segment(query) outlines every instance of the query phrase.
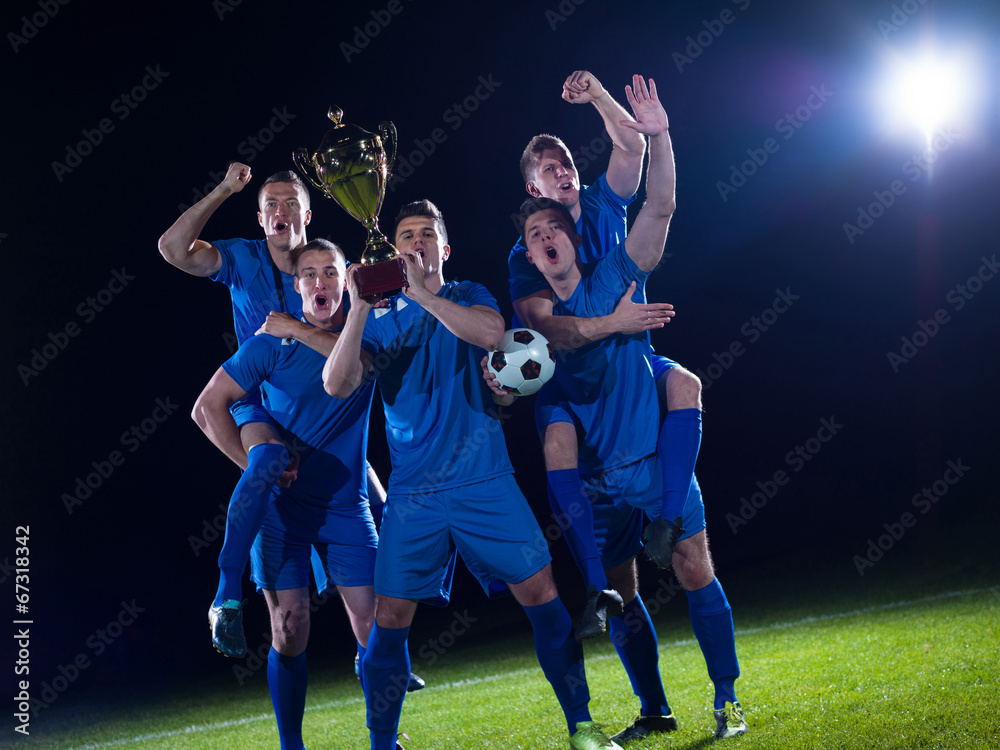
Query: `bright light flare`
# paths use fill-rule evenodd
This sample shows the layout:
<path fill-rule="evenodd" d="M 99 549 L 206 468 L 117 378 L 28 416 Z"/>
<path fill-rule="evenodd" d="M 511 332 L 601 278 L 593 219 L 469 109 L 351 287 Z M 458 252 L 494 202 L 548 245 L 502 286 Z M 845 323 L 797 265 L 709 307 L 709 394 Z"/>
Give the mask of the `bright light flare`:
<path fill-rule="evenodd" d="M 877 96 L 890 130 L 896 132 L 906 129 L 918 128 L 929 145 L 935 132 L 944 125 L 965 119 L 976 96 L 977 86 L 976 66 L 965 56 L 946 59 L 926 54 L 915 61 L 896 57 L 891 62 L 884 82 L 879 88 Z"/>

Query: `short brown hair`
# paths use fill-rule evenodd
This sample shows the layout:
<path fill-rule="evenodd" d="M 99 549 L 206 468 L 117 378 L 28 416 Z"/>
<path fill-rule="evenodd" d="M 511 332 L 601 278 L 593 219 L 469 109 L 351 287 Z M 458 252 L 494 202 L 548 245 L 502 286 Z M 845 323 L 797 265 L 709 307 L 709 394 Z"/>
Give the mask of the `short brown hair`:
<path fill-rule="evenodd" d="M 305 207 L 308 211 L 310 207 L 310 197 L 307 185 L 298 174 L 290 170 L 283 170 L 275 173 L 268 177 L 261 185 L 258 191 L 258 205 L 260 205 L 261 196 L 265 187 L 270 184 L 275 183 L 289 183 L 298 186 L 302 191 L 305 196 Z"/>
<path fill-rule="evenodd" d="M 435 204 L 425 198 L 421 200 L 414 201 L 401 207 L 394 220 L 392 239 L 395 243 L 399 223 L 404 219 L 416 216 L 425 216 L 434 219 L 438 225 L 441 238 L 441 246 L 448 245 L 448 237 L 442 213 Z"/>
<path fill-rule="evenodd" d="M 526 184 L 534 179 L 540 154 L 547 149 L 554 148 L 561 148 L 570 153 L 564 142 L 555 136 L 548 134 L 539 134 L 532 138 L 524 150 L 520 162 L 520 168 L 523 180 Z"/>
<path fill-rule="evenodd" d="M 323 238 L 318 238 L 310 241 L 304 245 L 292 251 L 291 255 L 291 259 L 293 266 L 293 275 L 298 276 L 300 258 L 307 252 L 311 251 L 330 252 L 340 257 L 346 267 L 346 257 L 340 247 L 334 243 Z"/>

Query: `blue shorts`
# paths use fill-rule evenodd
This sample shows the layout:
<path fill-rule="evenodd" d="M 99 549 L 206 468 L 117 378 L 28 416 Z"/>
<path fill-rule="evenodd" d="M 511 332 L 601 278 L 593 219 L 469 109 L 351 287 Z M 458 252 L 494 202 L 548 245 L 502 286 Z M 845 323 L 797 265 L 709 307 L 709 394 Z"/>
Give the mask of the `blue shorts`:
<path fill-rule="evenodd" d="M 378 539 L 367 502 L 348 505 L 319 506 L 279 493 L 268 508 L 261 530 L 254 542 L 251 554 L 252 578 L 259 589 L 272 590 L 306 588 L 310 585 L 311 556 L 317 556 L 315 572 L 318 592 L 322 593 L 331 585 L 348 587 L 373 585 Z"/>
<path fill-rule="evenodd" d="M 641 536 L 644 511 L 650 519 L 658 516 L 662 507 L 662 482 L 659 464 L 654 455 L 606 472 L 581 476 L 584 488 L 591 500 L 594 518 L 594 533 L 604 569 L 611 569 L 628 561 L 642 549 Z M 694 476 L 682 511 L 683 539 L 694 535 L 705 528 L 705 513 L 699 484 Z"/>
<path fill-rule="evenodd" d="M 488 594 L 499 588 L 498 583 L 520 583 L 544 568 L 551 561 L 545 539 L 529 506 L 511 474 L 472 484 L 425 494 L 403 495 L 389 491 L 380 534 L 380 550 L 375 567 L 375 590 L 377 594 L 404 599 L 448 601 L 450 594 L 450 576 L 446 575 L 456 549 Z M 536 549 L 539 539 L 544 544 L 541 551 Z"/>
<path fill-rule="evenodd" d="M 238 428 L 250 423 L 261 423 L 270 424 L 278 433 L 280 428 L 263 405 L 261 391 L 257 389 L 247 394 L 246 397 L 230 406 L 230 412 Z"/>
<path fill-rule="evenodd" d="M 655 381 L 659 383 L 660 378 L 670 369 L 681 366 L 677 362 L 664 356 L 655 354 L 651 348 L 651 359 L 652 369 Z"/>

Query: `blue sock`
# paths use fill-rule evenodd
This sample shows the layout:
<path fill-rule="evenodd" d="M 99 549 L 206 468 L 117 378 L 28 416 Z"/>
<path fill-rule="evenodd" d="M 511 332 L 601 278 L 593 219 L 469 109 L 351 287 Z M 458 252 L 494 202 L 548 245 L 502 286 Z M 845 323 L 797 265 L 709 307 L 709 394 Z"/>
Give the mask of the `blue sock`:
<path fill-rule="evenodd" d="M 410 663 L 407 641 L 409 628 L 384 628 L 375 623 L 370 635 L 367 649 L 361 664 L 366 696 L 367 725 L 370 731 L 371 750 L 395 750 L 400 715 L 410 677 Z"/>
<path fill-rule="evenodd" d="M 576 563 L 584 577 L 586 587 L 593 585 L 597 590 L 606 589 L 608 584 L 594 535 L 593 512 L 590 501 L 586 494 L 577 469 L 547 471 L 550 504 L 564 531 L 564 536 Z"/>
<path fill-rule="evenodd" d="M 730 606 L 719 581 L 716 577 L 709 585 L 696 591 L 687 591 L 692 626 L 704 656 L 709 676 L 715 687 L 714 709 L 722 709 L 726 701 L 736 702 L 734 683 L 740 672 L 736 653 L 734 628 Z"/>
<path fill-rule="evenodd" d="M 690 484 L 693 476 L 702 438 L 702 414 L 700 409 L 689 408 L 669 411 L 662 424 L 657 443 L 657 453 L 661 469 L 664 500 L 662 514 L 669 522 L 682 515 Z"/>
<path fill-rule="evenodd" d="M 621 615 L 610 618 L 610 635 L 629 678 L 634 693 L 640 700 L 642 716 L 665 716 L 671 713 L 664 691 L 658 667 L 658 643 L 656 633 L 642 599 L 637 596 L 625 606 Z"/>
<path fill-rule="evenodd" d="M 364 673 L 361 668 L 361 664 L 367 651 L 367 649 L 358 642 L 357 645 L 358 660 L 357 669 L 357 675 L 363 691 L 365 691 Z"/>
<path fill-rule="evenodd" d="M 308 676 L 305 652 L 295 656 L 284 656 L 271 647 L 268 657 L 267 673 L 269 687 L 277 722 L 281 750 L 303 750 L 302 727 Z"/>
<path fill-rule="evenodd" d="M 219 557 L 220 580 L 214 604 L 220 607 L 225 600 L 242 600 L 242 579 L 253 541 L 259 531 L 269 503 L 272 488 L 287 466 L 289 456 L 286 448 L 279 444 L 266 443 L 252 447 L 248 454 L 248 466 L 235 488 L 228 506 L 225 537 Z"/>
<path fill-rule="evenodd" d="M 572 622 L 560 599 L 556 598 L 542 605 L 523 607 L 533 628 L 536 653 L 544 674 L 550 683 L 564 712 L 570 734 L 576 733 L 576 722 L 592 720 L 588 707 L 590 697 L 584 666 L 582 645 L 576 641 L 572 633 Z"/>

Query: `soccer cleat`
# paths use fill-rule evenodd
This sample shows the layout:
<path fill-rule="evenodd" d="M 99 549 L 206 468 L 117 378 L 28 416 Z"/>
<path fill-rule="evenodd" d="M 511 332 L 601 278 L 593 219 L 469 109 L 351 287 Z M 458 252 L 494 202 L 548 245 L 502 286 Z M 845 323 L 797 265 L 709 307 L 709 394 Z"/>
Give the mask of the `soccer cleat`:
<path fill-rule="evenodd" d="M 607 630 L 609 619 L 621 613 L 623 609 L 623 602 L 619 593 L 612 589 L 598 591 L 594 586 L 590 586 L 588 590 L 587 599 L 584 605 L 583 612 L 574 627 L 576 640 L 580 641 L 596 637 Z"/>
<path fill-rule="evenodd" d="M 623 746 L 631 741 L 652 735 L 674 731 L 678 729 L 677 721 L 671 713 L 665 716 L 654 715 L 650 716 L 639 716 L 627 727 L 623 731 L 612 737 L 612 740 Z"/>
<path fill-rule="evenodd" d="M 210 608 L 208 615 L 210 627 L 212 634 L 212 643 L 216 650 L 225 656 L 235 658 L 241 658 L 246 655 L 247 649 L 242 620 L 242 612 L 245 602 L 237 602 L 233 600 L 226 600 L 221 607 L 213 604 Z"/>
<path fill-rule="evenodd" d="M 684 531 L 682 524 L 682 519 L 679 515 L 673 522 L 669 522 L 663 517 L 658 517 L 648 524 L 642 535 L 642 541 L 644 545 L 643 554 L 659 568 L 665 570 L 672 568 L 672 556 L 677 542 Z"/>
<path fill-rule="evenodd" d="M 570 737 L 570 746 L 576 750 L 598 750 L 602 748 L 607 748 L 621 750 L 620 746 L 605 735 L 603 726 L 592 721 L 577 722 L 576 727 L 577 731 Z"/>
<path fill-rule="evenodd" d="M 410 741 L 410 738 L 404 733 L 399 733 L 397 736 L 396 746 L 396 750 L 406 750 L 400 742 L 400 738 L 407 739 L 405 740 Z"/>
<path fill-rule="evenodd" d="M 727 701 L 723 709 L 714 710 L 714 714 L 717 724 L 715 735 L 715 739 L 725 739 L 741 735 L 747 733 L 747 726 L 744 717 L 743 711 L 739 702 L 734 703 Z"/>

